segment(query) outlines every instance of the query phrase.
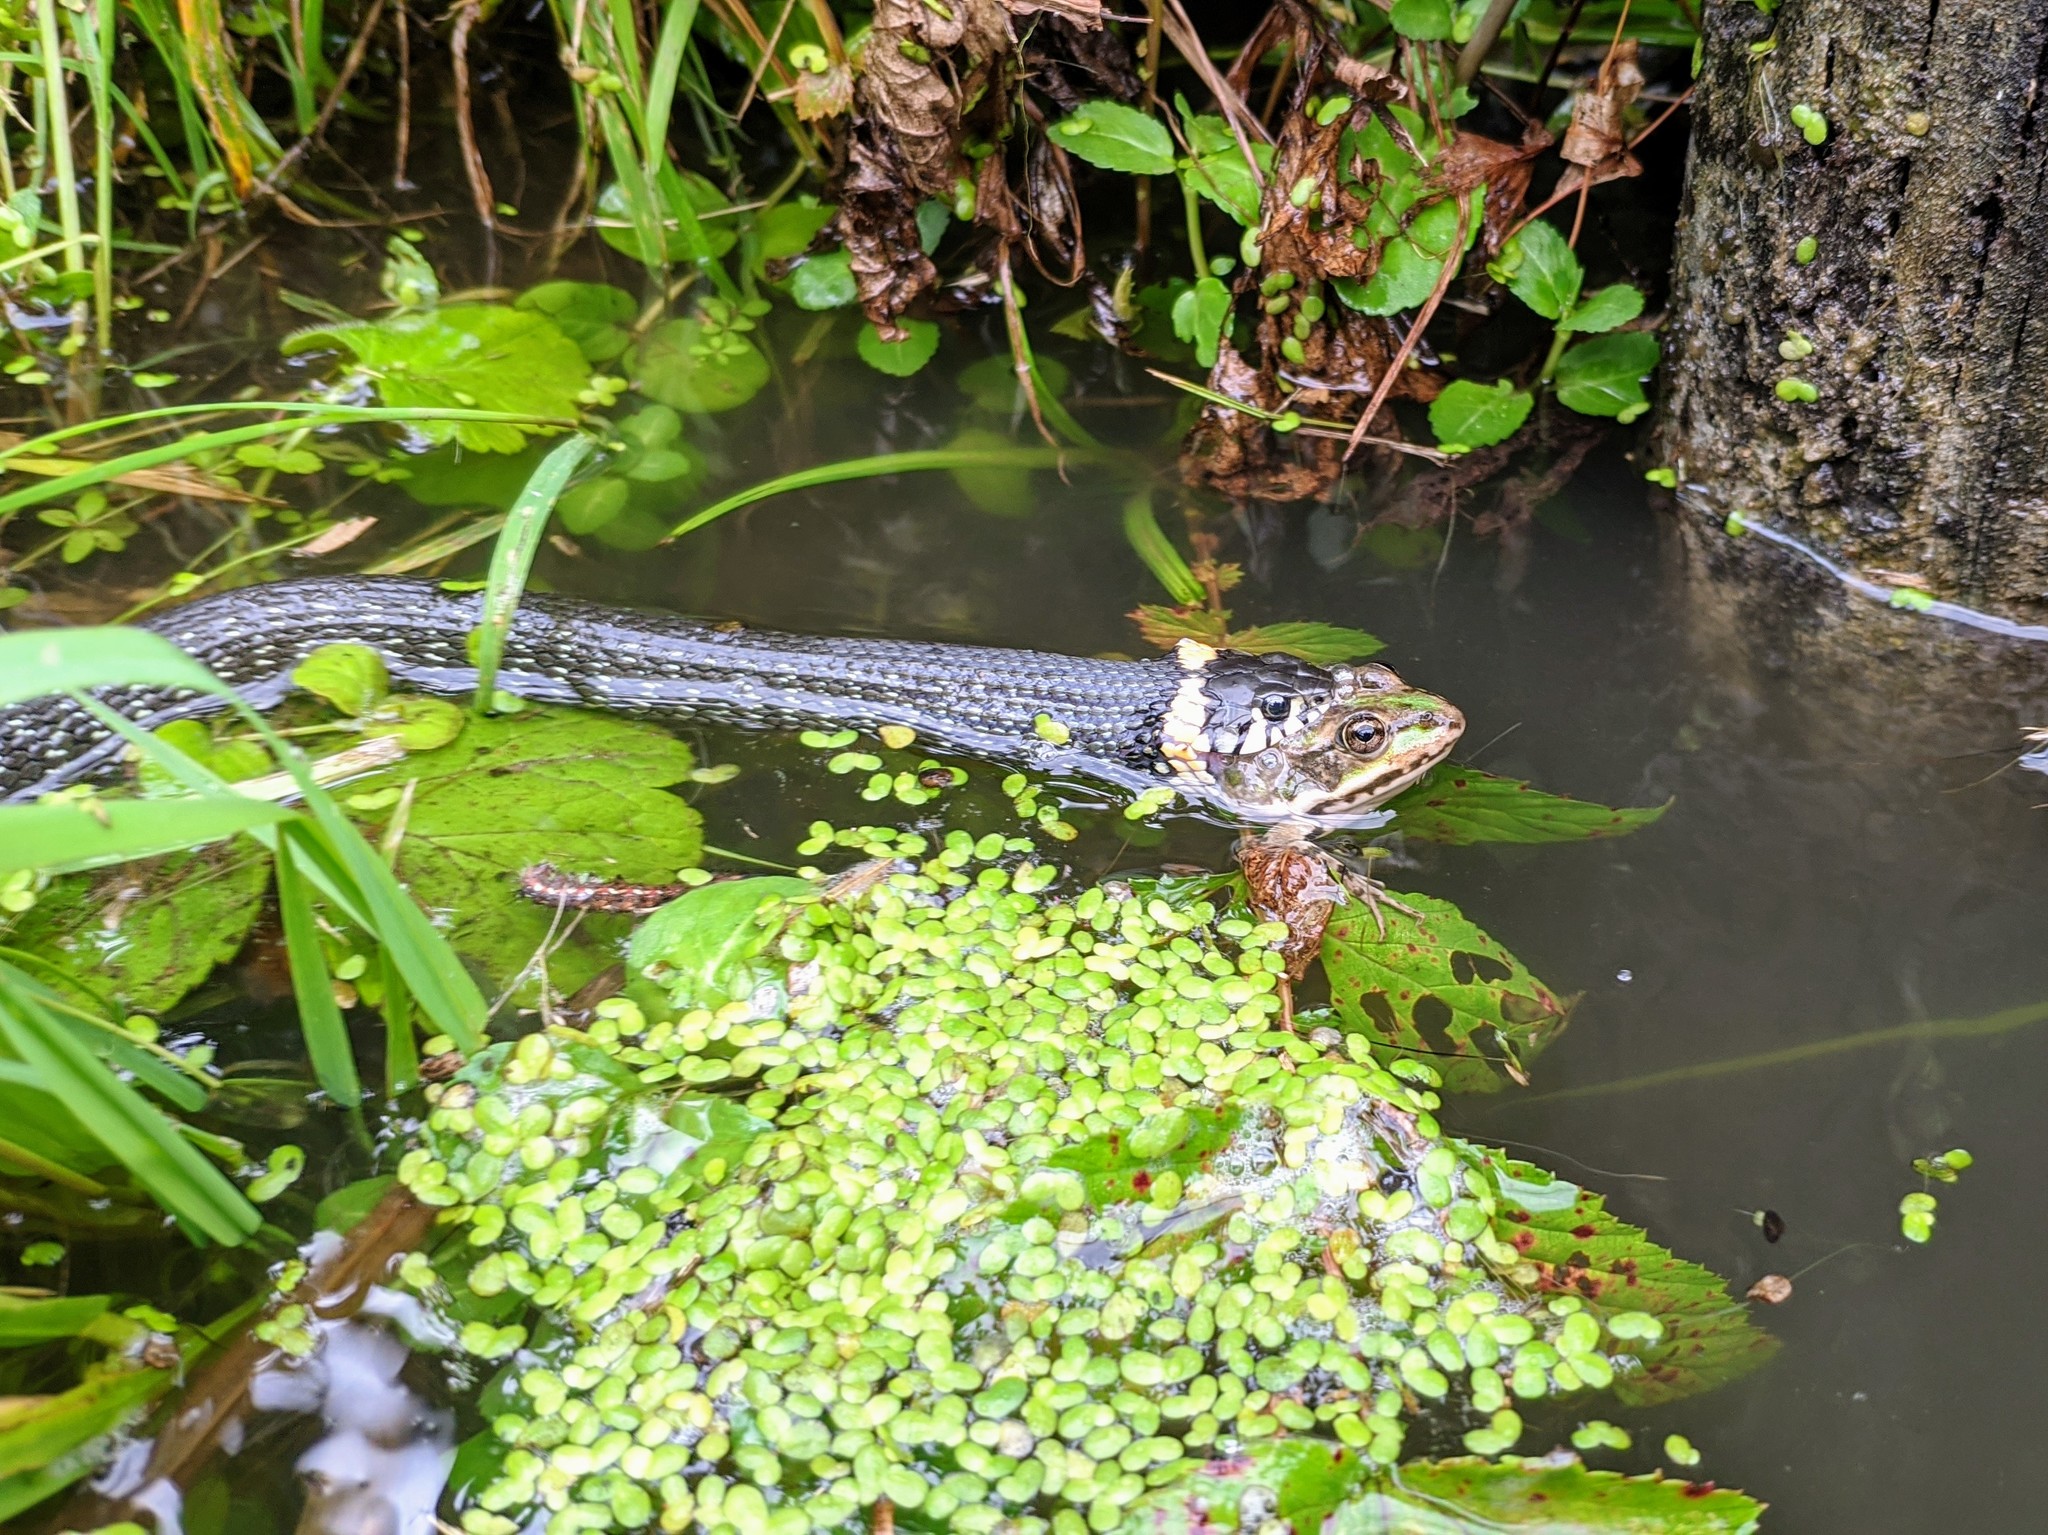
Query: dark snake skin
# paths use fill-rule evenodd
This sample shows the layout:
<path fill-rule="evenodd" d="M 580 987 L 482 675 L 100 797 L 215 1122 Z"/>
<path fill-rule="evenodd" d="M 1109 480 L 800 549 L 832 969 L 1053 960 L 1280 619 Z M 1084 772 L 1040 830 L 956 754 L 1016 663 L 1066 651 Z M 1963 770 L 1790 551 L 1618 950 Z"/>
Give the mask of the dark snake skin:
<path fill-rule="evenodd" d="M 929 745 L 1079 771 L 1122 784 L 1158 782 L 1163 718 L 1189 671 L 1176 660 L 1105 661 L 1023 651 L 892 640 L 814 637 L 755 631 L 556 596 L 530 595 L 521 604 L 507 646 L 498 686 L 528 699 L 668 718 L 694 718 L 751 727 L 903 725 Z M 480 595 L 450 593 L 430 581 L 344 576 L 264 584 L 189 603 L 146 625 L 201 661 L 258 708 L 271 707 L 290 690 L 289 673 L 309 652 L 325 644 L 354 641 L 379 651 L 399 686 L 455 695 L 475 686 L 465 642 L 479 615 Z M 0 799 L 18 801 L 112 771 L 123 745 L 75 701 L 55 696 L 0 710 Z M 161 689 L 103 690 L 100 701 L 146 728 L 220 707 L 216 700 Z M 1270 663 L 1274 685 L 1295 689 L 1316 669 L 1278 657 Z M 1042 714 L 1066 727 L 1070 740 L 1058 747 L 1040 738 L 1035 722 Z M 1269 663 L 1225 652 L 1236 672 Z M 1232 673 L 1232 698 L 1247 680 Z"/>

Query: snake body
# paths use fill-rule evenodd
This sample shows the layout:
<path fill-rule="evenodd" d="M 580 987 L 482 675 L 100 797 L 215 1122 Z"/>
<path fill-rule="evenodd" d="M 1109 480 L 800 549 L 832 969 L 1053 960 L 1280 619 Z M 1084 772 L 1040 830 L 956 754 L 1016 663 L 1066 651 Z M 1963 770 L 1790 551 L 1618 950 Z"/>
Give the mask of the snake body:
<path fill-rule="evenodd" d="M 774 633 L 550 595 L 528 595 L 511 627 L 497 686 L 527 699 L 669 718 L 699 719 L 757 728 L 908 726 L 927 744 L 998 758 L 1077 770 L 1127 786 L 1172 778 L 1180 788 L 1203 776 L 1203 752 L 1262 748 L 1314 723 L 1346 677 L 1284 656 L 1251 656 L 1184 643 L 1178 656 L 1129 662 L 939 643 Z M 378 651 L 398 686 L 445 695 L 468 692 L 477 682 L 467 640 L 480 618 L 481 596 L 403 578 L 326 577 L 258 585 L 193 602 L 150 621 L 147 626 L 203 663 L 257 708 L 271 707 L 290 691 L 292 668 L 322 645 L 350 641 Z M 0 709 L 0 800 L 19 801 L 112 771 L 125 743 L 76 701 L 55 696 Z M 99 701 L 146 729 L 221 707 L 216 698 L 157 687 L 103 689 Z"/>

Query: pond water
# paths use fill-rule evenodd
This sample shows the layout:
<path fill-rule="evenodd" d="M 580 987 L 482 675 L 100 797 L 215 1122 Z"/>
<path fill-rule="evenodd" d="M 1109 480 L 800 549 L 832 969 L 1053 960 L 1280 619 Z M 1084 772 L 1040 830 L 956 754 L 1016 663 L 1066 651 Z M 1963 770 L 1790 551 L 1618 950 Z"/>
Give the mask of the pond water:
<path fill-rule="evenodd" d="M 1609 1195 L 1616 1212 L 1742 1289 L 1767 1272 L 1794 1276 L 1792 1300 L 1760 1317 L 1786 1344 L 1772 1364 L 1729 1387 L 1650 1412 L 1608 1413 L 1637 1435 L 1636 1451 L 1600 1463 L 1649 1470 L 1664 1434 L 1683 1431 L 1707 1454 L 1701 1473 L 1770 1501 L 1765 1528 L 1809 1535 L 2031 1527 L 2035 1496 L 2027 1480 L 2048 1349 L 2031 1307 L 2043 1246 L 2029 1172 L 2043 1152 L 2036 1084 L 2048 1073 L 2047 782 L 2003 766 L 2025 721 L 1989 711 L 1963 732 L 1822 684 L 1713 622 L 1687 590 L 1669 526 L 1640 492 L 1639 470 L 1610 445 L 1547 507 L 1516 556 L 1470 538 L 1337 557 L 1372 492 L 1341 513 L 1203 517 L 1251 572 L 1231 601 L 1243 623 L 1308 617 L 1367 629 L 1387 642 L 1382 660 L 1466 710 L 1464 760 L 1575 797 L 1628 806 L 1673 801 L 1663 821 L 1624 840 L 1542 848 L 1400 846 L 1386 878 L 1454 901 L 1560 992 L 1584 994 L 1569 1027 L 1536 1063 L 1530 1088 L 1448 1103 L 1447 1129 L 1507 1146 Z M 1076 462 L 1066 481 L 1037 474 L 1028 516 L 991 515 L 942 474 L 864 482 L 770 500 L 668 549 L 542 551 L 537 578 L 556 589 L 799 630 L 954 639 L 1082 653 L 1141 651 L 1125 613 L 1159 594 L 1119 527 L 1126 484 Z M 961 423 L 957 369 L 999 345 L 999 324 L 967 329 L 921 380 L 888 381 L 845 358 L 851 330 L 843 317 L 821 364 L 781 378 L 757 403 L 702 429 L 722 484 L 739 485 L 829 459 L 943 443 Z M 738 780 L 697 794 L 713 844 L 785 861 L 809 820 L 889 819 L 792 743 L 693 730 L 706 760 L 742 763 Z M 1089 429 L 1158 463 L 1162 521 L 1176 526 L 1174 402 L 1135 366 L 1057 347 L 1075 371 L 1068 406 Z M 1112 813 L 1087 818 L 1070 854 L 1080 875 L 1177 862 L 1227 868 L 1232 833 L 1189 817 L 1151 838 Z M 1920 1185 L 1911 1158 L 1966 1145 L 1977 1163 L 1943 1198 L 1934 1241 L 1922 1250 L 1899 1239 L 1896 1202 Z M 228 1058 L 291 1056 L 297 1035 L 270 999 L 211 1012 Z M 253 1441 L 234 1477 L 284 1525 L 294 1517 L 284 1469 L 308 1438 L 299 1430 Z M 315 1178 L 337 1185 L 367 1169 L 341 1136 Z M 418 526 L 397 488 L 371 487 L 357 505 Z M 1750 1215 L 1780 1213 L 1787 1231 L 1770 1245 Z M 392 1479 L 417 1478 L 418 1462 L 385 1449 Z M 350 1528 L 345 1500 L 312 1522 Z M 371 1347 L 366 1380 L 389 1364 Z"/>

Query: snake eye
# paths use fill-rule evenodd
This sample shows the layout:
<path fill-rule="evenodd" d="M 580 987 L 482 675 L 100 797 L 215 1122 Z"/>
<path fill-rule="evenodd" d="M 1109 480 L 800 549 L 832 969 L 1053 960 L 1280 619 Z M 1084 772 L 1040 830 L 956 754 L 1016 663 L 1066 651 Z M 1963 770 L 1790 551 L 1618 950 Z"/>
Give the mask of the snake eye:
<path fill-rule="evenodd" d="M 1287 718 L 1291 708 L 1291 700 L 1287 695 L 1280 693 L 1270 693 L 1260 697 L 1257 703 L 1258 712 L 1267 721 L 1278 722 Z"/>
<path fill-rule="evenodd" d="M 1346 720 L 1339 730 L 1339 742 L 1346 751 L 1363 758 L 1371 758 L 1381 752 L 1388 742 L 1388 729 L 1379 716 L 1369 713 L 1359 713 Z"/>

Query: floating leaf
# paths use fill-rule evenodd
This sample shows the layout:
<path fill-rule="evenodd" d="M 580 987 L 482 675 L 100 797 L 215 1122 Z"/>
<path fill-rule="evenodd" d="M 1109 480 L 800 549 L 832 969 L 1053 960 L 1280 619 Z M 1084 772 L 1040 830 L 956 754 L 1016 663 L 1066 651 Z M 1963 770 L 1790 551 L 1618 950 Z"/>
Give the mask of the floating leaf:
<path fill-rule="evenodd" d="M 838 212 L 836 207 L 807 200 L 781 203 L 759 215 L 755 228 L 759 259 L 764 262 L 789 260 L 808 251 L 819 232 L 832 223 Z"/>
<path fill-rule="evenodd" d="M 692 316 L 668 322 L 652 331 L 643 341 L 635 358 L 638 387 L 647 397 L 686 413 L 714 413 L 737 408 L 758 393 L 771 376 L 768 361 L 753 343 L 730 329 L 708 333 L 700 317 Z"/>
<path fill-rule="evenodd" d="M 1608 331 L 1635 319 L 1642 311 L 1645 299 L 1641 290 L 1629 284 L 1613 284 L 1590 295 L 1577 304 L 1558 326 L 1560 331 L 1594 333 Z"/>
<path fill-rule="evenodd" d="M 1515 1183 L 1535 1183 L 1559 1192 L 1574 1190 L 1570 1183 L 1495 1151 L 1488 1161 L 1508 1176 L 1501 1184 L 1503 1210 L 1495 1216 L 1495 1233 L 1537 1268 L 1539 1288 L 1578 1295 L 1600 1313 L 1645 1313 L 1661 1324 L 1658 1337 L 1635 1350 L 1643 1366 L 1638 1372 L 1617 1374 L 1613 1389 L 1624 1404 L 1639 1407 L 1652 1406 L 1726 1383 L 1760 1366 L 1776 1352 L 1779 1340 L 1753 1325 L 1717 1275 L 1660 1247 L 1641 1229 L 1612 1217 L 1599 1194 L 1578 1188 L 1568 1208 L 1549 1198 L 1536 1210 L 1516 1198 Z"/>
<path fill-rule="evenodd" d="M 638 314 L 638 306 L 629 293 L 609 284 L 557 281 L 530 288 L 515 301 L 515 308 L 542 313 L 578 346 L 585 358 L 593 363 L 611 360 L 623 354 L 631 342 L 630 327 Z"/>
<path fill-rule="evenodd" d="M 930 321 L 902 317 L 897 323 L 906 333 L 903 339 L 895 341 L 885 340 L 873 325 L 862 326 L 857 338 L 856 349 L 864 362 L 878 371 L 895 377 L 908 377 L 920 371 L 936 353 L 940 339 L 938 326 Z"/>
<path fill-rule="evenodd" d="M 406 471 L 398 485 L 413 499 L 427 506 L 489 507 L 501 511 L 509 509 L 548 450 L 546 441 L 535 440 L 517 454 L 479 453 L 453 443 L 425 453 L 393 453 L 389 464 Z"/>
<path fill-rule="evenodd" d="M 1444 763 L 1388 804 L 1404 834 L 1451 846 L 1483 842 L 1544 843 L 1587 840 L 1624 835 L 1658 820 L 1671 804 L 1619 809 L 1549 794 L 1520 781 Z"/>
<path fill-rule="evenodd" d="M 346 350 L 355 359 L 354 371 L 371 384 L 384 406 L 482 409 L 518 413 L 567 422 L 579 416 L 578 395 L 587 385 L 591 369 L 577 345 L 543 314 L 499 305 L 469 303 L 296 332 L 280 346 L 286 356 L 327 348 Z M 480 452 L 517 453 L 530 435 L 549 428 L 491 422 L 421 420 L 408 424 L 419 437 L 434 443 L 456 442 Z"/>
<path fill-rule="evenodd" d="M 1588 415 L 1613 417 L 1626 425 L 1648 410 L 1648 400 L 1642 385 L 1660 361 L 1656 337 L 1644 332 L 1619 332 L 1596 337 L 1567 350 L 1560 359 L 1554 377 L 1558 399 L 1570 408 Z"/>
<path fill-rule="evenodd" d="M 1073 114 L 1046 129 L 1048 137 L 1071 154 L 1099 168 L 1135 174 L 1167 175 L 1175 169 L 1174 144 L 1165 127 L 1156 119 L 1136 109 L 1108 100 L 1084 101 Z"/>
<path fill-rule="evenodd" d="M 1246 1493 L 1284 1529 L 1340 1535 L 1727 1535 L 1746 1535 L 1756 1529 L 1763 1505 L 1739 1492 L 1662 1478 L 1588 1469 L 1575 1459 L 1501 1463 L 1471 1458 L 1405 1461 L 1393 1474 L 1375 1474 L 1356 1452 L 1324 1440 L 1284 1439 L 1252 1443 L 1228 1460 L 1206 1464 L 1139 1498 L 1116 1529 L 1126 1535 L 1198 1535 L 1220 1529 L 1251 1528 Z"/>
<path fill-rule="evenodd" d="M 380 654 L 366 645 L 339 643 L 318 647 L 293 669 L 292 680 L 297 687 L 317 696 L 352 718 L 367 714 L 383 700 L 389 691 L 389 673 Z"/>
<path fill-rule="evenodd" d="M 816 887 L 808 881 L 788 876 L 766 876 L 702 885 L 650 913 L 633 934 L 627 960 L 635 975 L 658 963 L 664 973 L 663 984 L 714 1007 L 747 995 L 756 983 L 754 961 L 774 938 L 776 929 L 752 921 L 764 903 L 815 895 Z"/>
<path fill-rule="evenodd" d="M 1517 389 L 1505 378 L 1490 386 L 1459 378 L 1446 385 L 1430 407 L 1430 423 L 1439 443 L 1446 451 L 1461 452 L 1502 442 L 1519 430 L 1533 406 L 1533 397 L 1526 391 Z"/>
<path fill-rule="evenodd" d="M 548 861 L 574 871 L 643 882 L 665 881 L 700 857 L 700 817 L 665 787 L 685 781 L 693 763 L 687 746 L 654 726 L 563 710 L 529 709 L 513 717 L 472 720 L 451 745 L 406 759 L 361 783 L 363 791 L 419 780 L 398 854 L 397 872 L 427 908 L 450 914 L 446 934 L 457 951 L 503 986 L 533 957 L 546 936 L 554 913 L 543 907 L 508 900 L 509 877 L 526 865 Z M 557 985 L 571 990 L 609 961 L 605 946 L 621 925 L 593 914 L 551 966 Z"/>
<path fill-rule="evenodd" d="M 1469 921 L 1449 901 L 1404 891 L 1399 899 L 1412 913 L 1382 901 L 1379 914 L 1385 933 L 1361 902 L 1341 906 L 1326 931 L 1322 955 L 1333 1001 L 1346 1027 L 1363 1031 L 1387 1045 L 1427 1055 L 1453 1091 L 1494 1091 L 1502 1084 L 1503 1074 L 1521 1079 L 1524 1063 L 1564 1027 L 1570 1004 L 1550 991 L 1511 953 Z"/>
<path fill-rule="evenodd" d="M 1526 226 L 1505 244 L 1494 274 L 1506 282 L 1512 292 L 1539 315 L 1552 320 L 1562 319 L 1577 303 L 1584 275 L 1578 259 L 1565 238 L 1554 226 L 1539 218 Z"/>

